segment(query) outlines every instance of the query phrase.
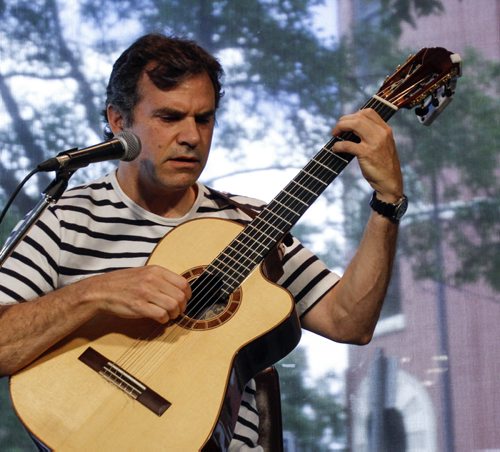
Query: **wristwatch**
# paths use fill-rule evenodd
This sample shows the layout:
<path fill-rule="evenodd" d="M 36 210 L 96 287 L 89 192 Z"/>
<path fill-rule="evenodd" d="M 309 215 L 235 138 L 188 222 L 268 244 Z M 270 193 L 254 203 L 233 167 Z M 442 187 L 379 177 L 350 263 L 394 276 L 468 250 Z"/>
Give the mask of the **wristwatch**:
<path fill-rule="evenodd" d="M 401 198 L 395 203 L 387 203 L 380 200 L 376 197 L 376 192 L 374 191 L 371 199 L 369 205 L 374 211 L 387 218 L 394 223 L 398 223 L 407 210 L 408 206 L 408 198 L 403 194 Z"/>

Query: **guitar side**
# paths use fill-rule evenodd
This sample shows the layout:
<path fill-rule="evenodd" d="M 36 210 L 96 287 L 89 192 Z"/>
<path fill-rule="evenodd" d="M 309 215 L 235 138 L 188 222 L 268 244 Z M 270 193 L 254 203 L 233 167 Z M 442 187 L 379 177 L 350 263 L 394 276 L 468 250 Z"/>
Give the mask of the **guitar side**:
<path fill-rule="evenodd" d="M 221 430 L 231 430 L 234 425 L 220 426 L 222 417 L 234 423 L 240 399 L 225 400 L 229 387 L 242 391 L 244 383 L 260 370 L 281 358 L 294 348 L 301 336 L 292 298 L 286 291 L 264 279 L 259 266 L 246 279 L 241 286 L 241 301 L 231 318 L 216 327 L 199 330 L 180 327 L 175 323 L 160 327 L 155 322 L 126 320 L 103 316 L 97 317 L 10 379 L 10 387 L 14 408 L 31 433 L 52 449 L 69 451 L 106 450 L 197 450 L 211 444 L 213 432 L 218 436 Z M 147 264 L 161 265 L 182 274 L 191 269 L 208 265 L 241 230 L 241 225 L 226 220 L 200 219 L 187 222 L 167 234 L 154 251 Z M 113 362 L 126 362 L 129 373 L 169 403 L 169 407 L 160 415 L 132 398 L 82 362 L 79 358 L 89 347 Z M 227 435 L 218 441 L 229 441 Z"/>

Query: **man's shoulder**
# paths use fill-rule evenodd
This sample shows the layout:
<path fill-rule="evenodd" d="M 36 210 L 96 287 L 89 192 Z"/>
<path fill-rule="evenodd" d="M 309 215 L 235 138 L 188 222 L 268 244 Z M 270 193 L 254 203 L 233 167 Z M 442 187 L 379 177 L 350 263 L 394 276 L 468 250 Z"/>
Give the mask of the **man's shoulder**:
<path fill-rule="evenodd" d="M 48 209 L 57 215 L 64 211 L 96 212 L 96 210 L 101 211 L 118 209 L 123 210 L 125 206 L 119 194 L 117 193 L 110 175 L 106 175 L 95 179 L 86 183 L 75 185 L 65 191 L 59 200 Z"/>
<path fill-rule="evenodd" d="M 97 195 L 100 193 L 104 194 L 108 194 L 114 190 L 111 178 L 109 174 L 105 175 L 85 183 L 75 185 L 67 189 L 61 198 L 62 199 L 75 198 L 73 197 L 84 195 Z"/>
<path fill-rule="evenodd" d="M 247 208 L 254 211 L 260 211 L 266 205 L 266 201 L 248 196 L 225 191 L 218 190 L 201 184 L 204 190 L 205 197 L 210 200 L 220 205 L 231 205 L 244 210 Z"/>

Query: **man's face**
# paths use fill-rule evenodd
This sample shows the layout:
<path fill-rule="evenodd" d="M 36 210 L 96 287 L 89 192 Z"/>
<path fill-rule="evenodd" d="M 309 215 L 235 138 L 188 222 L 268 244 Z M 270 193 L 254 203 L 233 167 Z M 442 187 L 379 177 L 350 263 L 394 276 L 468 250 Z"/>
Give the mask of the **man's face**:
<path fill-rule="evenodd" d="M 213 86 L 208 75 L 204 73 L 187 79 L 171 90 L 163 91 L 156 87 L 145 73 L 138 82 L 139 101 L 134 108 L 132 125 L 125 128 L 136 134 L 141 139 L 142 149 L 138 158 L 128 163 L 120 162 L 119 179 L 124 191 L 137 201 L 154 197 L 179 194 L 191 188 L 204 169 L 209 154 L 215 121 L 215 95 Z"/>

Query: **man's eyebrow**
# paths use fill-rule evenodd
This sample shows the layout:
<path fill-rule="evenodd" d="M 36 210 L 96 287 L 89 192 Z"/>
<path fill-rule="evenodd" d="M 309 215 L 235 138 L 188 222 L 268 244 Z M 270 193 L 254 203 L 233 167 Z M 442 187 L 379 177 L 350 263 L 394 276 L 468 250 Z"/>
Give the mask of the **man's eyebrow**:
<path fill-rule="evenodd" d="M 187 114 L 183 111 L 176 109 L 167 107 L 164 107 L 157 109 L 154 111 L 154 115 L 157 116 L 169 116 L 167 115 L 181 117 L 186 115 Z"/>
<path fill-rule="evenodd" d="M 201 112 L 195 115 L 197 117 L 204 118 L 208 118 L 212 116 L 215 116 L 215 110 L 213 109 L 202 112 Z"/>
<path fill-rule="evenodd" d="M 163 107 L 154 111 L 154 116 L 169 116 L 182 117 L 186 116 L 186 112 L 182 110 L 177 109 L 168 107 Z M 212 109 L 195 114 L 195 117 L 208 118 L 215 115 L 215 109 Z"/>

